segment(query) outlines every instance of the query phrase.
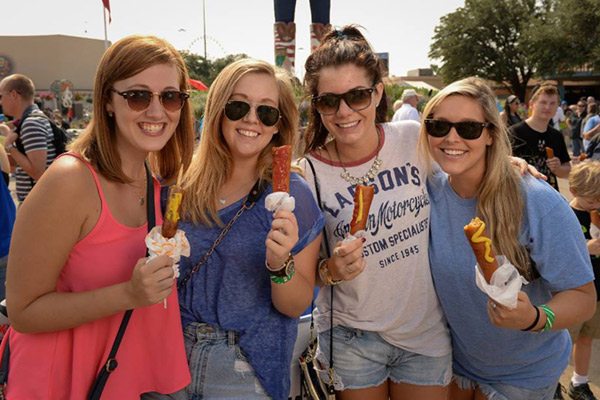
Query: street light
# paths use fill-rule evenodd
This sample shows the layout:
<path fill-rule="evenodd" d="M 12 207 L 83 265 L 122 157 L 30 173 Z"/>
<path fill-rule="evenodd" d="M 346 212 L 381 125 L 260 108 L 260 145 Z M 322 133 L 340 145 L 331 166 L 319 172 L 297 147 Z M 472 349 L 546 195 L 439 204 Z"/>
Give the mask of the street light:
<path fill-rule="evenodd" d="M 205 4 L 205 0 L 203 0 L 203 27 L 204 47 L 204 58 L 206 61 L 207 57 L 207 53 L 206 34 L 206 19 Z"/>

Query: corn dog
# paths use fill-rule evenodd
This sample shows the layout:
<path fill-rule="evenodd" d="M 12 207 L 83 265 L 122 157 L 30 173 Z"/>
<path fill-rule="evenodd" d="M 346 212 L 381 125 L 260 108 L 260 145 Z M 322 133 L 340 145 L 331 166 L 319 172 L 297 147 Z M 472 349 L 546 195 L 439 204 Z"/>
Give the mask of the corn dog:
<path fill-rule="evenodd" d="M 350 225 L 350 233 L 353 234 L 361 230 L 365 230 L 368 218 L 370 206 L 374 195 L 374 187 L 370 185 L 369 186 L 357 185 L 354 196 L 354 203 L 353 216 Z"/>
<path fill-rule="evenodd" d="M 486 226 L 483 221 L 476 217 L 468 224 L 464 227 L 464 231 L 467 238 L 468 239 L 480 267 L 487 282 L 490 283 L 492 275 L 498 267 L 498 264 L 494 253 L 492 247 L 491 239 L 486 235 L 485 230 Z"/>
<path fill-rule="evenodd" d="M 547 159 L 550 159 L 555 157 L 553 149 L 549 147 L 545 147 L 545 148 Z"/>
<path fill-rule="evenodd" d="M 176 185 L 172 185 L 169 189 L 167 204 L 161 232 L 163 237 L 168 239 L 174 237 L 177 231 L 178 223 L 180 217 L 179 210 L 182 202 L 183 192 L 181 188 Z"/>
<path fill-rule="evenodd" d="M 273 163 L 272 170 L 273 192 L 289 192 L 290 173 L 292 154 L 292 150 L 290 144 L 278 147 L 272 147 L 272 153 Z"/>

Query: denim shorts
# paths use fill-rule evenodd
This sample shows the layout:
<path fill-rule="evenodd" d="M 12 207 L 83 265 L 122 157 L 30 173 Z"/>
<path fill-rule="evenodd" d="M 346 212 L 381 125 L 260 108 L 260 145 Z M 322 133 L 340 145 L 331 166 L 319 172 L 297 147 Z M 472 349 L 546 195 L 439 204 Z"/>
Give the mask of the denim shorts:
<path fill-rule="evenodd" d="M 217 327 L 202 323 L 190 323 L 184 330 L 185 347 L 191 374 L 191 383 L 187 389 L 190 400 L 211 399 L 240 399 L 265 400 L 269 398 L 264 389 L 257 379 L 253 369 L 242 352 L 238 344 L 237 335 L 230 331 L 224 331 Z"/>
<path fill-rule="evenodd" d="M 488 400 L 551 400 L 553 399 L 558 382 L 544 388 L 536 389 L 528 389 L 500 383 L 489 384 L 476 382 L 464 377 L 455 374 L 453 378 L 460 389 L 473 389 L 477 388 L 486 396 Z"/>
<path fill-rule="evenodd" d="M 439 357 L 433 357 L 414 353 L 392 345 L 385 341 L 378 333 L 351 328 L 338 325 L 332 329 L 319 334 L 319 350 L 317 358 L 323 368 L 320 372 L 323 379 L 327 379 L 327 372 L 329 364 L 330 332 L 333 332 L 334 386 L 336 390 L 359 389 L 378 386 L 388 379 L 396 383 L 405 383 L 423 386 L 445 386 L 449 384 L 452 376 L 451 354 Z"/>

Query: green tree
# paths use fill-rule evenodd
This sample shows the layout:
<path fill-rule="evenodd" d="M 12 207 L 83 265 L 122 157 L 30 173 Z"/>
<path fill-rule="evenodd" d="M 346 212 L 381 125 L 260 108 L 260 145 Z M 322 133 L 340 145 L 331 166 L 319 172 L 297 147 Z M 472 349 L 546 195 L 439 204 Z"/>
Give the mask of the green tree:
<path fill-rule="evenodd" d="M 559 34 L 552 24 L 552 13 L 558 0 L 465 0 L 465 6 L 441 18 L 440 22 L 435 31 L 429 54 L 430 58 L 441 61 L 437 68 L 444 81 L 449 82 L 469 76 L 474 75 L 493 80 L 502 84 L 524 100 L 527 85 L 532 76 L 555 69 L 557 61 L 564 58 L 563 54 L 558 52 L 563 48 L 550 48 L 544 40 L 550 33 Z M 543 34 L 538 31 L 543 28 Z"/>
<path fill-rule="evenodd" d="M 228 55 L 222 58 L 219 58 L 214 60 L 206 59 L 202 56 L 186 51 L 180 51 L 181 54 L 187 66 L 190 77 L 201 81 L 208 86 L 211 84 L 224 67 L 238 59 L 247 58 L 247 55 L 243 54 Z"/>

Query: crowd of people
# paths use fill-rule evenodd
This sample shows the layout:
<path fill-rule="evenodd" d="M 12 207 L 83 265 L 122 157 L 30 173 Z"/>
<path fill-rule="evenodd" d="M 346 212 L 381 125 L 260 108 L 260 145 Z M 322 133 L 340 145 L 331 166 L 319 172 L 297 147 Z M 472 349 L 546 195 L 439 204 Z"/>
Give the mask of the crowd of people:
<path fill-rule="evenodd" d="M 323 33 L 305 64 L 308 124 L 299 145 L 299 115 L 290 73 L 261 60 L 243 59 L 224 67 L 209 89 L 199 144 L 194 145 L 194 123 L 185 62 L 170 43 L 152 36 L 130 36 L 113 43 L 102 56 L 94 84 L 94 112 L 90 123 L 64 154 L 57 155 L 48 118 L 34 105 L 34 83 L 24 75 L 14 74 L 0 81 L 0 105 L 16 122 L 0 125 L 4 141 L 0 159 L 4 179 L 0 183 L 0 270 L 6 272 L 6 296 L 11 325 L 0 346 L 9 370 L 2 387 L 8 399 L 86 399 L 101 370 L 111 370 L 101 396 L 108 399 L 287 399 L 290 392 L 290 368 L 300 315 L 315 301 L 314 318 L 318 335 L 316 371 L 341 399 L 547 400 L 564 396 L 559 380 L 572 356 L 574 372 L 567 390 L 571 398 L 594 399 L 588 381 L 592 341 L 600 337 L 597 278 L 600 273 L 600 232 L 591 215 L 600 208 L 600 164 L 592 150 L 600 129 L 597 105 L 586 98 L 555 120 L 560 104 L 558 89 L 550 84 L 539 85 L 530 96 L 528 117 L 519 114 L 519 98 L 510 95 L 501 114 L 496 107 L 496 96 L 483 79 L 469 77 L 450 84 L 417 109 L 421 97 L 412 89 L 405 90 L 390 122 L 381 62 L 358 27 L 350 25 Z M 528 282 L 515 295 L 512 307 L 481 291 L 477 284 L 477 260 L 462 229 L 475 216 L 485 221 L 493 252 L 503 256 L 500 263 Z M 176 268 L 170 256 L 147 257 L 145 236 L 173 211 L 166 192 L 174 184 L 182 191 L 179 229 L 185 233 L 191 253 Z M 287 145 L 302 149 L 289 177 L 289 191 L 296 207 L 271 211 L 264 202 L 273 191 L 273 149 Z M 375 191 L 363 236 L 349 236 L 356 185 L 372 185 Z M 567 178 L 573 198 L 569 204 L 558 192 L 558 178 Z M 8 173 L 15 177 L 19 215 L 8 191 Z M 560 124 L 562 119 L 571 132 L 574 160 L 569 153 Z M 120 336 L 117 356 L 111 351 Z"/>

